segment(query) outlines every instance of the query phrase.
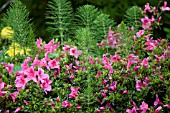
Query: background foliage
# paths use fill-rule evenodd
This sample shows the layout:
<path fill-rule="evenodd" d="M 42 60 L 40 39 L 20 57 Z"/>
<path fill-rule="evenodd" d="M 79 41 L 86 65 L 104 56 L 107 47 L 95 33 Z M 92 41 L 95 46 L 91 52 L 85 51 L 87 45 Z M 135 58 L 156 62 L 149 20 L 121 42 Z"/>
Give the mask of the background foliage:
<path fill-rule="evenodd" d="M 124 17 L 125 13 L 126 15 L 126 10 L 132 6 L 136 5 L 140 7 L 144 7 L 145 3 L 149 2 L 151 6 L 159 6 L 160 3 L 163 4 L 163 1 L 157 0 L 70 0 L 72 3 L 74 12 L 80 6 L 87 4 L 93 5 L 102 10 L 104 14 L 105 13 L 108 14 L 118 23 L 120 23 Z M 48 39 L 49 35 L 45 30 L 47 26 L 45 24 L 45 13 L 47 6 L 47 4 L 49 0 L 21 0 L 27 7 L 30 13 L 30 17 L 33 18 L 34 24 L 37 31 L 35 31 L 36 36 L 41 37 L 45 40 L 49 40 L 48 41 L 50 40 Z M 165 28 L 163 29 L 155 29 L 154 32 L 155 37 L 166 37 L 166 33 L 167 35 L 167 39 L 169 35 L 169 39 L 170 37 L 170 29 L 165 29 L 168 28 L 169 28 L 170 24 L 170 17 L 170 13 L 167 13 L 163 15 L 164 17 L 162 23 L 163 21 L 163 25 L 162 28 Z M 0 0 L 0 7 L 8 1 L 9 0 Z M 7 10 L 3 10 L 4 13 Z M 1 14 L 3 13 L 0 13 L 0 17 L 1 19 Z"/>

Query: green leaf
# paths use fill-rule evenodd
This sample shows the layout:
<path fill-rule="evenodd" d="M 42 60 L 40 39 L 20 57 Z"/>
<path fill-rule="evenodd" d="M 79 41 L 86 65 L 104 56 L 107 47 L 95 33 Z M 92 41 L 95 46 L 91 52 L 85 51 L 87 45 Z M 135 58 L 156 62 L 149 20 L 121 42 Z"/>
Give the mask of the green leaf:
<path fill-rule="evenodd" d="M 61 55 L 58 53 L 52 53 L 47 55 L 49 56 L 47 57 L 52 58 L 57 58 Z"/>
<path fill-rule="evenodd" d="M 13 73 L 15 73 L 21 70 L 22 70 L 21 66 L 15 66 L 14 69 Z"/>

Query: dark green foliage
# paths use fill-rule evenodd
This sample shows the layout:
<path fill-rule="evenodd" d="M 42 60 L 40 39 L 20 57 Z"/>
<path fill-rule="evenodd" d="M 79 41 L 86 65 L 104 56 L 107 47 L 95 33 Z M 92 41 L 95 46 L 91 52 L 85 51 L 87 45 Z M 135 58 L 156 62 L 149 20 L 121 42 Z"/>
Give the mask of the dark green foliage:
<path fill-rule="evenodd" d="M 90 29 L 90 30 L 94 30 L 94 21 L 96 18 L 100 13 L 98 9 L 96 8 L 94 7 L 96 6 L 89 5 L 85 5 L 80 7 L 77 9 L 76 17 L 77 23 L 76 24 L 81 27 L 86 27 Z"/>
<path fill-rule="evenodd" d="M 76 24 L 75 22 L 76 29 L 78 29 L 76 33 L 76 37 L 77 41 L 81 43 L 79 46 L 80 48 L 84 50 L 86 47 L 86 50 L 89 50 L 89 52 L 93 52 L 93 56 L 95 52 L 95 54 L 99 54 L 101 53 L 96 53 L 98 48 L 96 45 L 99 42 L 104 39 L 104 36 L 107 36 L 107 32 L 108 32 L 110 25 L 113 28 L 115 24 L 114 20 L 110 19 L 109 16 L 110 15 L 105 14 L 98 10 L 99 9 L 94 7 L 96 6 L 89 5 L 85 5 L 80 7 L 77 9 L 76 17 L 75 15 Z M 82 41 L 83 39 L 83 43 L 82 45 Z"/>
<path fill-rule="evenodd" d="M 141 24 L 141 21 L 142 15 L 140 11 L 140 7 L 136 6 L 134 6 L 130 8 L 126 11 L 125 19 L 124 19 L 127 25 L 131 27 L 133 26 L 135 29 L 138 29 Z"/>
<path fill-rule="evenodd" d="M 97 16 L 97 17 L 94 21 L 95 27 L 96 33 L 97 31 L 96 35 L 97 41 L 101 41 L 105 35 L 106 37 L 109 29 L 109 27 L 114 28 L 115 25 L 116 27 L 116 22 L 112 19 L 109 18 L 110 16 L 106 14 L 102 13 L 101 14 Z"/>
<path fill-rule="evenodd" d="M 70 2 L 66 0 L 51 0 L 53 1 L 49 1 L 48 5 L 46 18 L 47 20 L 46 25 L 47 23 L 48 27 L 47 30 L 54 36 L 52 37 L 59 38 L 60 38 L 61 42 L 62 43 L 63 43 L 63 39 L 67 37 L 66 35 L 70 30 L 72 26 L 71 26 L 73 15 L 72 16 L 72 11 L 71 2 Z"/>
<path fill-rule="evenodd" d="M 14 38 L 13 42 L 15 42 L 19 43 L 21 47 L 31 47 L 29 46 L 33 45 L 35 36 L 34 33 L 32 26 L 33 28 L 33 26 L 30 19 L 27 17 L 29 17 L 29 13 L 26 8 L 26 7 L 23 3 L 18 0 L 15 0 L 15 2 L 11 4 L 10 8 L 7 10 L 6 14 L 4 14 L 2 19 L 3 27 L 8 26 L 10 26 L 14 31 Z"/>

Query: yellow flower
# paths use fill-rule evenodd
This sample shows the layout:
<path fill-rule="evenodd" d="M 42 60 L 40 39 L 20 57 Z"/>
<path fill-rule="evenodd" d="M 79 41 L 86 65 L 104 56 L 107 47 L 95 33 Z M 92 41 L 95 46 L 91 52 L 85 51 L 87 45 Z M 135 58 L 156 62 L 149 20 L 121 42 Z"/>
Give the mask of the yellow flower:
<path fill-rule="evenodd" d="M 15 50 L 15 55 L 20 54 L 20 55 L 24 55 L 24 49 L 21 49 L 19 44 L 17 43 L 12 43 L 10 47 L 9 46 L 9 50 L 5 53 L 12 57 L 14 57 L 14 48 Z M 29 55 L 29 51 L 31 51 L 31 49 L 27 48 L 26 49 L 26 54 Z"/>
<path fill-rule="evenodd" d="M 8 39 L 12 39 L 14 34 L 14 30 L 10 27 L 4 27 L 1 32 L 1 37 L 5 39 L 5 38 Z"/>

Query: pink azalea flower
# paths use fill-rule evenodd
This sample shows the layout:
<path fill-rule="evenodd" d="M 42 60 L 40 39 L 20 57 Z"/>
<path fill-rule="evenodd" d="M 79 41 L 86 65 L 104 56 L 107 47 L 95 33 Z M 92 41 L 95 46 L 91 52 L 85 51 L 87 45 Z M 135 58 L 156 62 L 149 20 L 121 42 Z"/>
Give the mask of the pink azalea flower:
<path fill-rule="evenodd" d="M 50 52 L 48 50 L 45 54 L 45 59 L 46 61 L 50 61 L 51 60 L 48 56 Z"/>
<path fill-rule="evenodd" d="M 15 113 L 19 112 L 22 108 L 23 107 L 19 107 L 13 112 Z"/>
<path fill-rule="evenodd" d="M 8 91 L 1 91 L 5 86 L 5 83 L 0 81 L 0 92 L 0 96 L 4 96 L 7 92 Z"/>
<path fill-rule="evenodd" d="M 155 113 L 159 113 L 161 111 L 162 107 L 160 106 L 153 112 Z"/>
<path fill-rule="evenodd" d="M 158 42 L 153 40 L 147 40 L 147 43 L 146 41 L 144 45 L 147 45 L 147 49 L 146 47 L 145 50 L 152 50 L 150 51 L 154 50 L 154 49 L 158 44 Z"/>
<path fill-rule="evenodd" d="M 78 88 L 74 88 L 72 85 L 70 89 L 71 91 L 70 95 L 69 93 L 69 98 L 76 98 L 78 96 L 78 92 L 79 86 Z"/>
<path fill-rule="evenodd" d="M 134 55 L 135 54 L 131 54 L 126 57 L 129 59 L 137 59 L 139 57 Z"/>
<path fill-rule="evenodd" d="M 164 6 L 161 7 L 162 11 L 170 11 L 170 7 L 167 7 L 167 3 L 168 2 L 164 1 Z"/>
<path fill-rule="evenodd" d="M 10 96 L 12 99 L 14 103 L 16 99 L 18 94 L 20 93 L 18 92 L 13 92 L 15 93 L 11 93 Z"/>
<path fill-rule="evenodd" d="M 42 49 L 41 45 L 42 43 L 42 39 L 40 37 L 38 40 L 37 38 L 36 44 L 37 48 Z"/>
<path fill-rule="evenodd" d="M 104 46 L 105 44 L 104 40 L 103 42 L 102 40 L 101 42 L 96 44 L 99 48 Z"/>
<path fill-rule="evenodd" d="M 95 64 L 94 60 L 93 60 L 91 56 L 89 59 L 89 61 L 91 64 Z"/>
<path fill-rule="evenodd" d="M 140 36 L 144 35 L 144 30 L 139 30 L 136 34 L 137 37 L 142 37 Z"/>
<path fill-rule="evenodd" d="M 106 108 L 102 106 L 101 108 L 100 106 L 100 110 L 106 110 Z"/>
<path fill-rule="evenodd" d="M 123 95 L 128 93 L 128 90 L 124 90 L 122 94 L 123 94 Z"/>
<path fill-rule="evenodd" d="M 116 88 L 117 84 L 117 81 L 114 81 L 114 82 L 110 84 L 110 88 L 114 91 L 118 88 Z"/>
<path fill-rule="evenodd" d="M 14 64 L 8 64 L 5 66 L 7 71 L 8 71 L 9 74 L 11 74 L 14 68 Z"/>
<path fill-rule="evenodd" d="M 131 111 L 131 109 L 127 109 L 126 112 L 127 113 L 137 113 L 136 108 L 134 106 Z"/>
<path fill-rule="evenodd" d="M 38 71 L 36 73 L 38 76 L 38 80 L 40 81 L 46 78 L 49 78 L 49 75 L 48 74 L 44 74 L 44 70 L 42 68 L 38 68 Z"/>
<path fill-rule="evenodd" d="M 137 91 L 141 91 L 142 90 L 143 82 L 142 84 L 141 80 L 137 80 L 136 78 L 136 87 Z"/>
<path fill-rule="evenodd" d="M 5 87 L 5 83 L 1 81 L 0 82 L 0 90 L 1 90 Z"/>
<path fill-rule="evenodd" d="M 28 81 L 27 78 L 24 78 L 24 75 L 20 75 L 22 76 L 17 76 L 15 81 L 15 85 L 18 89 L 19 88 L 25 89 L 25 86 Z"/>
<path fill-rule="evenodd" d="M 52 39 L 49 43 L 44 45 L 44 48 L 47 53 L 49 50 L 49 53 L 55 52 L 56 50 L 59 46 L 60 42 L 59 42 L 56 44 L 54 44 L 54 39 Z"/>
<path fill-rule="evenodd" d="M 27 105 L 29 105 L 29 103 L 25 100 L 22 101 Z"/>
<path fill-rule="evenodd" d="M 34 71 L 34 67 L 32 66 L 26 70 L 26 73 L 28 80 L 34 80 L 32 81 L 37 82 L 36 73 L 36 71 Z"/>
<path fill-rule="evenodd" d="M 151 82 L 150 78 L 146 77 L 145 76 L 145 80 L 147 83 Z"/>
<path fill-rule="evenodd" d="M 113 64 L 106 64 L 102 67 L 109 70 L 111 74 L 113 72 L 112 65 Z"/>
<path fill-rule="evenodd" d="M 73 105 L 71 104 L 66 100 L 67 101 L 63 101 L 62 104 L 63 107 L 71 107 Z"/>
<path fill-rule="evenodd" d="M 82 107 L 79 105 L 77 105 L 76 108 L 78 110 L 80 110 Z"/>
<path fill-rule="evenodd" d="M 157 106 L 159 104 L 163 104 L 159 99 L 157 93 L 156 96 L 156 100 L 154 102 L 154 106 Z"/>
<path fill-rule="evenodd" d="M 112 38 L 108 39 L 108 45 L 112 47 L 110 48 L 115 48 L 115 46 L 117 43 L 117 42 L 116 38 Z"/>
<path fill-rule="evenodd" d="M 70 46 L 68 45 L 64 45 L 63 50 L 66 52 L 70 51 Z"/>
<path fill-rule="evenodd" d="M 151 13 L 152 11 L 150 7 L 150 4 L 148 3 L 146 3 L 144 11 L 145 11 L 146 14 L 146 10 L 147 11 Z"/>
<path fill-rule="evenodd" d="M 59 68 L 60 67 L 59 62 L 59 60 L 55 59 L 51 60 L 48 62 L 49 67 L 52 69 Z"/>
<path fill-rule="evenodd" d="M 139 66 L 135 66 L 133 70 L 136 71 L 141 67 L 140 64 Z"/>
<path fill-rule="evenodd" d="M 7 109 L 5 113 L 9 113 L 9 109 L 8 111 Z"/>
<path fill-rule="evenodd" d="M 142 65 L 146 68 L 148 68 L 149 64 L 148 62 L 148 58 L 144 58 L 142 62 Z"/>
<path fill-rule="evenodd" d="M 38 60 L 38 56 L 37 54 L 32 64 L 32 66 L 39 66 L 40 64 L 40 60 Z"/>
<path fill-rule="evenodd" d="M 165 56 L 163 55 L 160 56 L 154 55 L 157 59 L 156 58 L 156 62 L 158 62 L 165 58 Z"/>
<path fill-rule="evenodd" d="M 142 104 L 142 106 L 141 104 L 139 110 L 143 111 L 140 113 L 146 113 L 147 110 L 150 110 L 150 108 L 148 108 L 148 104 L 143 101 Z"/>
<path fill-rule="evenodd" d="M 27 70 L 29 68 L 28 63 L 27 59 L 26 61 L 25 59 L 24 62 L 21 66 L 23 71 L 24 70 Z"/>
<path fill-rule="evenodd" d="M 111 55 L 110 58 L 111 62 L 120 62 L 120 57 L 116 52 L 114 56 Z"/>
<path fill-rule="evenodd" d="M 44 89 L 45 93 L 47 91 L 51 91 L 52 89 L 50 84 L 52 83 L 51 79 L 50 81 L 49 78 L 46 78 L 41 81 L 42 83 L 39 85 Z"/>
<path fill-rule="evenodd" d="M 148 29 L 151 25 L 151 20 L 147 17 L 143 18 L 141 20 L 143 24 L 142 25 L 143 30 L 144 29 Z M 153 22 L 153 19 L 152 20 Z"/>
<path fill-rule="evenodd" d="M 137 63 L 137 61 L 132 60 L 128 60 L 127 67 L 126 65 L 127 69 L 128 70 L 129 70 L 132 64 L 133 65 L 135 63 Z"/>
<path fill-rule="evenodd" d="M 109 63 L 109 58 L 108 58 L 104 55 L 103 54 L 102 63 L 106 65 L 107 64 Z"/>
<path fill-rule="evenodd" d="M 42 58 L 40 61 L 40 65 L 41 67 L 45 67 L 49 70 L 50 70 L 49 66 L 46 64 L 48 64 L 46 60 L 46 58 Z"/>
<path fill-rule="evenodd" d="M 164 107 L 166 107 L 170 109 L 170 104 L 165 104 Z"/>
<path fill-rule="evenodd" d="M 70 51 L 70 55 L 76 57 L 74 58 L 78 58 L 79 55 L 81 55 L 82 51 L 77 49 L 77 47 L 73 47 L 75 48 L 71 48 Z"/>

